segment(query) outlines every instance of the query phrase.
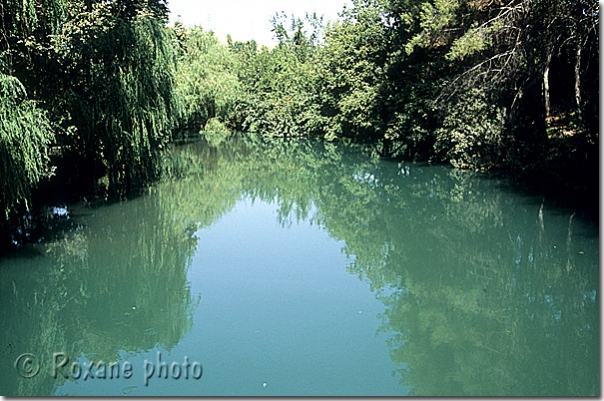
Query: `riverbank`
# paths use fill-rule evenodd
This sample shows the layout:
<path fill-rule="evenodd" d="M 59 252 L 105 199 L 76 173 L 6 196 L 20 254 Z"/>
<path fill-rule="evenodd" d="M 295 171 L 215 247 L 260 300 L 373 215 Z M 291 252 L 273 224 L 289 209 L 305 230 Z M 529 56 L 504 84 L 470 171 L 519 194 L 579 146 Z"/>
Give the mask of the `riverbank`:
<path fill-rule="evenodd" d="M 600 195 L 599 132 L 595 129 L 591 132 L 587 130 L 581 131 L 577 130 L 570 120 L 571 116 L 561 115 L 548 119 L 549 150 L 543 163 L 539 165 L 537 169 L 526 174 L 521 178 L 531 190 L 540 192 L 564 206 L 576 209 L 578 213 L 596 224 L 599 222 Z"/>
<path fill-rule="evenodd" d="M 578 146 L 585 140 L 572 135 L 550 137 L 549 157 L 535 169 L 522 171 L 496 170 L 483 173 L 485 177 L 504 179 L 512 184 L 515 191 L 528 195 L 542 198 L 546 204 L 571 210 L 586 220 L 595 224 L 599 223 L 599 179 L 598 150 L 595 144 L 587 148 Z M 10 255 L 26 245 L 61 235 L 62 230 L 68 230 L 72 228 L 69 222 L 69 206 L 83 202 L 91 208 L 119 201 L 119 199 L 109 198 L 104 194 L 95 194 L 90 192 L 90 186 L 74 180 L 68 164 L 64 162 L 58 165 L 52 178 L 43 182 L 32 194 L 34 208 L 29 212 L 24 212 L 13 218 L 0 236 L 3 240 L 0 254 Z M 180 144 L 190 143 L 194 138 L 189 138 Z"/>

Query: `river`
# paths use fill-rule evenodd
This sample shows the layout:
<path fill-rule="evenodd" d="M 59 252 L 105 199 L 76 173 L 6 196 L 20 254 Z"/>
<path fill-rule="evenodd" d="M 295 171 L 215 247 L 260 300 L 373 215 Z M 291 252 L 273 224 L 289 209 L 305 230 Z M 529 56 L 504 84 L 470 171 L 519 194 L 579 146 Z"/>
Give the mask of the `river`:
<path fill-rule="evenodd" d="M 79 204 L 53 210 L 60 230 L 0 261 L 0 395 L 50 395 L 369 396 L 403 395 L 496 396 L 599 396 L 599 229 L 572 210 L 558 207 L 543 197 L 523 194 L 504 180 L 442 166 L 381 160 L 356 147 L 304 141 L 243 139 L 200 141 L 176 147 L 165 162 L 169 177 L 133 200 L 101 205 Z"/>

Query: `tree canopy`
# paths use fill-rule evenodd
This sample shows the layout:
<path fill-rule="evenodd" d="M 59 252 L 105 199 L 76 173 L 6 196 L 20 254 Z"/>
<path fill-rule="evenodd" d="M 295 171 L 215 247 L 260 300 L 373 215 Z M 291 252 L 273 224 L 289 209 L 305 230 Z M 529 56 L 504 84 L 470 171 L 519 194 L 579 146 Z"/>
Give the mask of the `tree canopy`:
<path fill-rule="evenodd" d="M 271 20 L 277 44 L 274 48 L 260 47 L 256 42 L 220 41 L 210 30 L 168 23 L 168 3 L 164 0 L 1 0 L 0 5 L 0 96 L 3 100 L 0 151 L 2 163 L 2 208 L 8 220 L 31 205 L 31 191 L 50 178 L 72 191 L 108 198 L 129 196 L 159 177 L 161 161 L 171 140 L 200 132 L 252 132 L 275 137 L 303 137 L 368 144 L 381 156 L 449 163 L 458 168 L 510 170 L 514 172 L 551 171 L 552 176 L 589 186 L 584 173 L 597 167 L 599 118 L 599 9 L 596 0 L 511 0 L 507 1 L 465 0 L 355 0 L 332 22 L 312 13 L 301 17 L 277 13 Z"/>

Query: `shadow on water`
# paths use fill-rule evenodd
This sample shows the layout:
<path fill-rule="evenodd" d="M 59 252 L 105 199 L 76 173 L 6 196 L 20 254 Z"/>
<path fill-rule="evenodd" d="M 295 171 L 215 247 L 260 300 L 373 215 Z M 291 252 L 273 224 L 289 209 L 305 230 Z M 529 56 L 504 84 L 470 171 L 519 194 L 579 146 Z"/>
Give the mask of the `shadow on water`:
<path fill-rule="evenodd" d="M 108 363 L 120 361 L 126 353 L 152 349 L 158 345 L 167 350 L 174 346 L 190 328 L 192 311 L 197 301 L 191 297 L 185 275 L 197 240 L 186 228 L 186 222 L 175 218 L 171 200 L 164 197 L 145 197 L 136 201 L 110 205 L 103 209 L 103 219 L 95 218 L 95 210 L 79 206 L 72 209 L 72 229 L 56 240 L 28 246 L 36 255 L 0 260 L 0 328 L 0 363 L 4 374 L 0 375 L 0 387 L 3 395 L 50 395 L 66 380 L 59 374 L 57 378 L 52 377 L 54 352 L 64 352 L 73 361 L 79 358 Z M 13 363 L 21 353 L 31 353 L 38 358 L 41 373 L 30 379 L 17 376 Z"/>
<path fill-rule="evenodd" d="M 74 355 L 94 348 L 98 357 L 116 361 L 120 351 L 150 350 L 159 343 L 169 350 L 190 327 L 193 301 L 186 282 L 186 272 L 197 243 L 194 232 L 215 222 L 244 196 L 257 201 L 278 202 L 280 223 L 285 227 L 295 220 L 308 220 L 326 230 L 332 238 L 344 241 L 349 273 L 368 283 L 385 308 L 379 331 L 387 334 L 391 358 L 402 386 L 411 386 L 413 395 L 543 395 L 597 395 L 599 391 L 599 228 L 570 210 L 553 207 L 540 198 L 517 194 L 507 182 L 441 166 L 385 161 L 370 157 L 360 149 L 308 141 L 274 141 L 252 137 L 212 143 L 199 141 L 174 149 L 164 168 L 171 176 L 139 200 L 106 206 L 102 220 L 94 218 L 95 209 L 80 207 L 69 211 L 79 224 L 62 238 L 35 247 L 41 257 L 0 260 L 2 309 L 0 313 L 0 354 L 6 366 L 18 353 L 62 348 Z M 33 381 L 7 380 L 8 375 L 0 379 L 5 394 L 51 394 L 57 380 Z M 158 333 L 148 337 L 150 327 Z"/>

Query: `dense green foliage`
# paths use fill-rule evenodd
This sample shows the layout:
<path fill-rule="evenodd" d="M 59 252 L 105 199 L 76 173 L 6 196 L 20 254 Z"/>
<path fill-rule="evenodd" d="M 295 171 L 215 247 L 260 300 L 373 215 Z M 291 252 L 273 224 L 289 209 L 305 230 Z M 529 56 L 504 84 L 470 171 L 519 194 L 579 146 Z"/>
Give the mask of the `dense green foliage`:
<path fill-rule="evenodd" d="M 552 123 L 554 116 L 573 131 L 576 141 L 574 150 L 594 162 L 593 154 L 597 148 L 598 118 L 597 70 L 599 61 L 597 20 L 598 10 L 596 1 L 513 1 L 506 5 L 492 2 L 469 1 L 355 0 L 352 8 L 343 10 L 340 20 L 323 26 L 319 18 L 290 19 L 278 15 L 273 20 L 273 30 L 280 43 L 273 49 L 258 49 L 254 42 L 229 44 L 242 61 L 239 76 L 247 95 L 240 99 L 238 107 L 241 117 L 237 128 L 275 136 L 303 136 L 374 144 L 379 154 L 452 163 L 456 167 L 483 169 L 497 167 L 529 171 L 548 161 L 557 143 L 550 138 L 561 135 Z"/>
<path fill-rule="evenodd" d="M 53 132 L 46 115 L 28 95 L 27 90 L 19 80 L 13 76 L 14 68 L 19 65 L 19 60 L 32 58 L 29 52 L 25 52 L 24 47 L 32 48 L 32 39 L 35 35 L 42 36 L 56 32 L 62 9 L 61 2 L 52 2 L 42 16 L 35 2 L 31 1 L 16 2 L 3 2 L 0 5 L 1 24 L 0 29 L 0 166 L 0 226 L 13 210 L 21 211 L 29 207 L 31 190 L 43 177 L 48 168 L 48 147 L 52 140 Z"/>
<path fill-rule="evenodd" d="M 58 58 L 70 73 L 64 80 L 65 86 L 59 95 L 65 102 L 66 111 L 70 117 L 66 123 L 76 128 L 61 138 L 61 143 L 69 147 L 69 152 L 81 167 L 86 180 L 100 186 L 99 182 L 103 177 L 109 192 L 115 194 L 126 194 L 135 192 L 140 185 L 157 177 L 159 152 L 170 140 L 170 133 L 176 121 L 176 113 L 173 87 L 175 70 L 175 57 L 170 34 L 158 19 L 146 12 L 142 12 L 131 18 L 124 17 L 110 6 L 100 5 L 89 11 L 78 12 L 78 18 L 66 24 L 66 34 L 56 37 Z M 115 46 L 116 41 L 124 46 Z M 57 94 L 48 94 L 54 98 Z"/>
<path fill-rule="evenodd" d="M 225 123 L 231 120 L 236 101 L 239 97 L 239 81 L 236 75 L 237 67 L 237 61 L 235 57 L 226 46 L 220 45 L 217 38 L 212 32 L 206 31 L 199 27 L 192 28 L 185 30 L 178 22 L 174 27 L 179 39 L 179 54 L 178 71 L 176 77 L 176 96 L 182 104 L 182 113 L 179 118 L 179 128 L 181 132 L 198 132 L 207 126 L 220 122 Z"/>
<path fill-rule="evenodd" d="M 581 176 L 598 166 L 599 70 L 598 4 L 593 0 L 514 0 L 505 4 L 479 0 L 354 0 L 351 8 L 344 8 L 338 20 L 325 23 L 317 14 L 299 18 L 277 13 L 272 20 L 274 36 L 279 42 L 272 50 L 253 41 L 221 43 L 211 31 L 167 24 L 168 9 L 165 0 L 121 0 L 108 2 L 93 0 L 1 0 L 0 65 L 3 98 L 12 98 L 3 104 L 2 147 L 2 208 L 7 216 L 19 204 L 29 206 L 29 194 L 47 170 L 56 170 L 57 178 L 68 189 L 106 197 L 131 195 L 160 175 L 159 163 L 169 141 L 191 133 L 243 131 L 278 137 L 308 137 L 368 144 L 381 156 L 428 160 L 473 169 L 552 170 L 555 176 Z M 56 156 L 48 166 L 50 142 Z M 26 121 L 38 120 L 37 128 Z"/>
<path fill-rule="evenodd" d="M 317 64 L 312 61 L 316 59 L 317 43 L 321 20 L 315 16 L 308 16 L 303 20 L 292 17 L 289 29 L 285 28 L 287 19 L 285 15 L 277 15 L 272 20 L 274 32 L 279 41 L 278 45 L 270 50 L 264 46 L 259 52 L 255 42 L 229 42 L 229 47 L 237 56 L 240 61 L 239 77 L 245 93 L 238 99 L 236 129 L 273 136 L 288 137 L 296 137 L 313 135 L 321 128 L 318 123 L 318 94 L 316 90 Z M 306 35 L 304 28 L 308 23 L 316 30 L 310 35 Z"/>
<path fill-rule="evenodd" d="M 48 161 L 48 146 L 52 137 L 52 132 L 45 115 L 32 101 L 28 100 L 22 84 L 14 78 L 0 73 L 0 160 L 2 164 L 2 174 L 0 178 L 0 210 L 4 215 L 0 219 L 8 216 L 11 209 L 16 208 L 17 204 L 22 203 L 27 207 L 32 187 L 40 181 L 46 172 Z"/>
<path fill-rule="evenodd" d="M 89 193 L 107 196 L 122 196 L 139 191 L 140 185 L 157 178 L 162 150 L 169 141 L 179 113 L 174 88 L 176 64 L 175 37 L 173 31 L 167 28 L 167 8 L 164 1 L 123 0 L 114 2 L 65 0 L 39 0 L 23 1 L 3 0 L 0 4 L 2 23 L 0 27 L 0 66 L 2 109 L 2 209 L 7 218 L 15 218 L 15 212 L 26 210 L 30 202 L 30 188 L 39 182 L 46 170 L 55 171 L 66 187 Z M 55 146 L 53 166 L 49 167 L 49 145 L 53 141 Z M 18 210 L 17 203 L 27 206 Z"/>

